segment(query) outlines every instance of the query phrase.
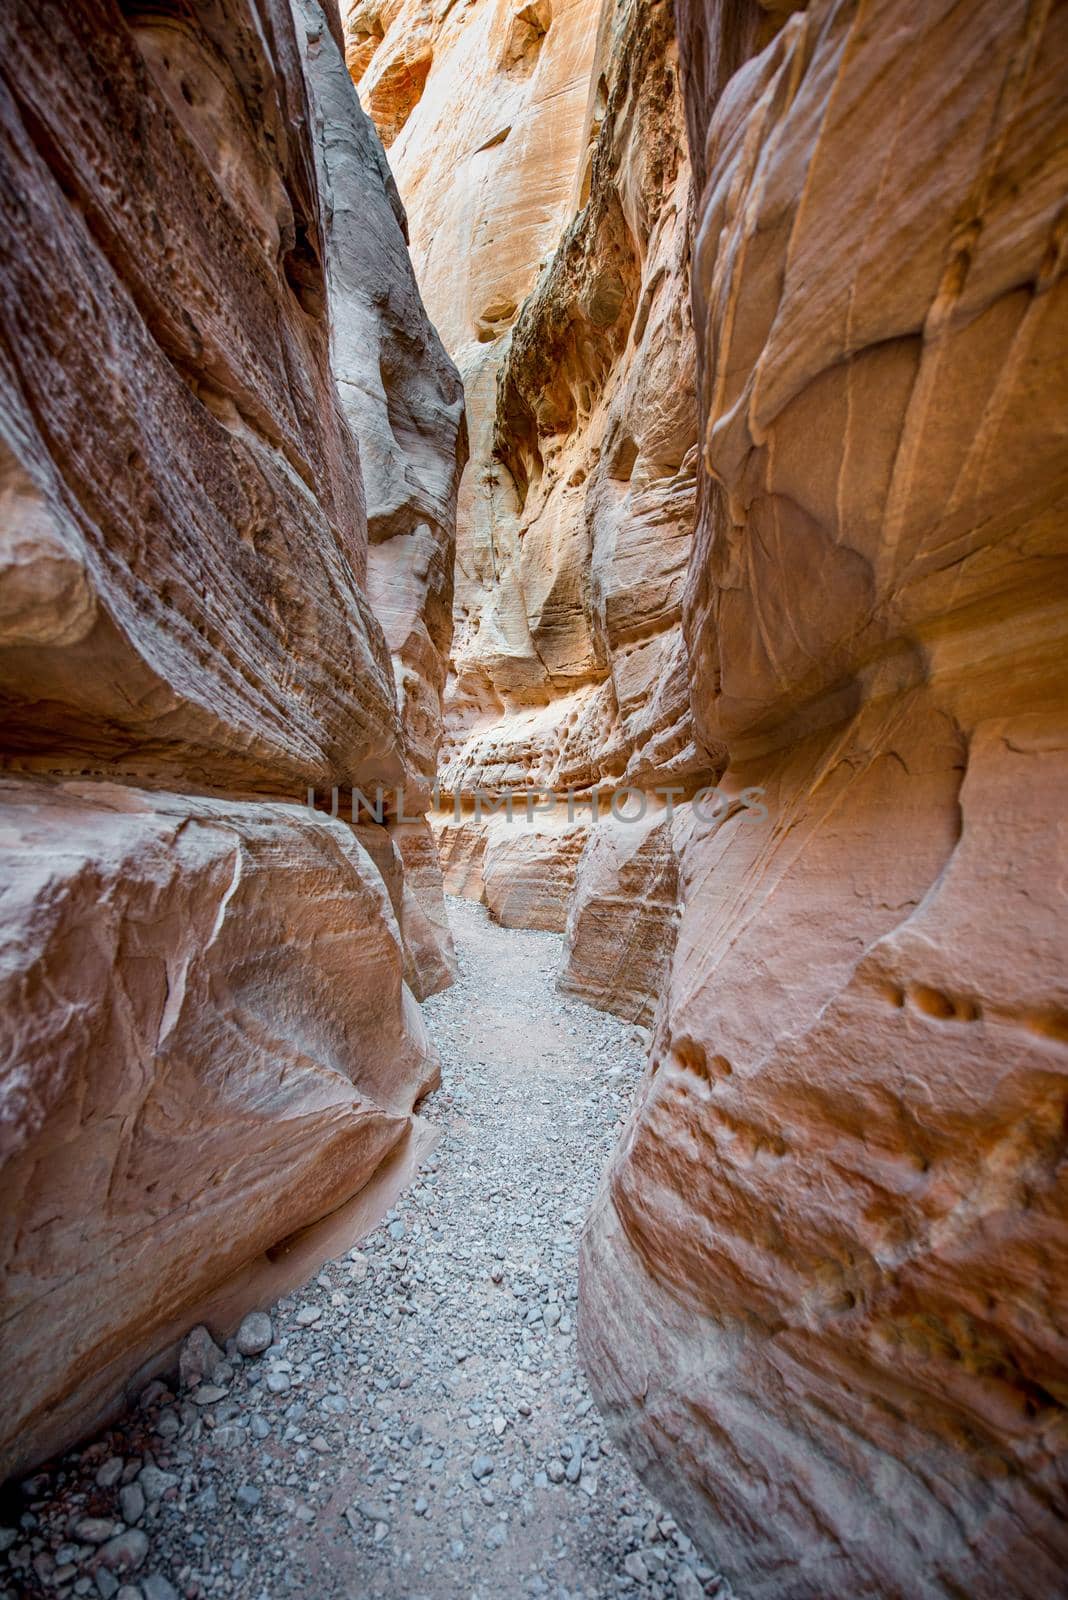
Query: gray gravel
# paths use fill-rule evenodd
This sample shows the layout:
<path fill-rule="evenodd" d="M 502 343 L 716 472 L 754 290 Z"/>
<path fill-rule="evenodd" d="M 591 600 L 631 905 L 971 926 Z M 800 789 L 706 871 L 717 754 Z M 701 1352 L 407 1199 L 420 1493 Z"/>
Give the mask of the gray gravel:
<path fill-rule="evenodd" d="M 222 1351 L 202 1329 L 191 1332 L 174 1392 L 155 1382 L 118 1428 L 7 1494 L 0 1516 L 0 1597 L 91 1595 L 129 1600 L 385 1597 L 480 1600 L 527 1595 L 572 1600 L 628 1596 L 684 1600 L 729 1592 L 612 1448 L 575 1359 L 576 1251 L 581 1223 L 640 1076 L 642 1049 L 634 1030 L 553 990 L 561 942 L 555 935 L 497 928 L 480 906 L 449 902 L 463 972 L 458 983 L 423 1007 L 443 1064 L 444 1087 L 422 1107 L 443 1137 L 415 1183 L 370 1237 L 264 1316 L 251 1319 Z"/>

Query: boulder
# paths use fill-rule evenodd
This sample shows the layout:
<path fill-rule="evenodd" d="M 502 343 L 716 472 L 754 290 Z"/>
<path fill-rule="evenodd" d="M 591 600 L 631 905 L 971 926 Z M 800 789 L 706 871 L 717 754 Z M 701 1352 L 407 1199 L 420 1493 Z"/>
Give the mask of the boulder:
<path fill-rule="evenodd" d="M 689 806 L 648 810 L 643 818 L 620 822 L 610 817 L 592 827 L 576 867 L 573 890 L 568 907 L 565 946 L 558 983 L 559 990 L 642 1026 L 649 1026 L 668 980 L 678 923 L 680 837 L 689 825 Z"/>

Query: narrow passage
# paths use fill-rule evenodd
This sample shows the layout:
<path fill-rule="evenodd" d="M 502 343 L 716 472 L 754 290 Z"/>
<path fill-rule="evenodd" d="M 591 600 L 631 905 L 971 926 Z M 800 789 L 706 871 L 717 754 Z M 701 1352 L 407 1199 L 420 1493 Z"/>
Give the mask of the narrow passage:
<path fill-rule="evenodd" d="M 581 1223 L 640 1076 L 642 1051 L 629 1025 L 555 993 L 558 936 L 499 928 L 479 905 L 450 901 L 462 976 L 423 1008 L 442 1059 L 444 1087 L 422 1108 L 443 1136 L 418 1179 L 369 1239 L 271 1312 L 274 1343 L 259 1357 L 242 1360 L 231 1342 L 215 1382 L 148 1407 L 38 1484 L 25 1502 L 34 1524 L 0 1562 L 0 1593 L 22 1594 L 52 1564 L 39 1593 L 55 1595 L 57 1566 L 64 1592 L 139 1600 L 203 1597 L 418 1600 L 492 1600 L 529 1595 L 584 1600 L 620 1595 L 683 1600 L 728 1593 L 670 1518 L 658 1510 L 606 1435 L 576 1361 L 576 1257 Z M 125 1509 L 140 1562 L 116 1579 L 97 1554 L 123 1532 Z M 31 1568 L 3 1571 L 15 1548 L 30 1554 Z"/>

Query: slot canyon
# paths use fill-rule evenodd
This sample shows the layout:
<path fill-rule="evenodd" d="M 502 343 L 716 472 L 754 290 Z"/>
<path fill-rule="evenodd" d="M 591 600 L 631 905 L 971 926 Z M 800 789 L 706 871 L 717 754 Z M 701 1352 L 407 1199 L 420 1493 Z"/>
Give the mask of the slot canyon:
<path fill-rule="evenodd" d="M 6 0 L 1 12 L 0 297 L 0 910 L 0 1599 L 201 1600 L 1068 1600 L 1068 2 L 1028 0 Z"/>

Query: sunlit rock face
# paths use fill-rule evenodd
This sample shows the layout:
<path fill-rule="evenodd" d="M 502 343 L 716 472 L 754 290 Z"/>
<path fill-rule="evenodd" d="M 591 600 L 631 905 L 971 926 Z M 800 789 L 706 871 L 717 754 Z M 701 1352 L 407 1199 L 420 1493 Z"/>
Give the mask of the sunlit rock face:
<path fill-rule="evenodd" d="M 697 429 L 687 238 L 689 175 L 671 10 L 666 4 L 550 5 L 477 5 L 434 22 L 411 8 L 353 7 L 346 26 L 350 60 L 365 104 L 387 134 L 393 130 L 402 82 L 414 96 L 388 153 L 411 219 L 413 253 L 428 306 L 466 380 L 473 457 L 460 494 L 454 642 L 440 780 L 452 795 L 532 786 L 547 789 L 671 785 L 683 796 L 717 769 L 715 756 L 695 734 L 689 706 L 680 602 L 695 513 Z M 504 916 L 562 930 L 576 869 L 574 829 L 562 857 L 558 822 L 537 821 L 522 845 L 493 830 L 495 855 L 513 870 Z M 436 819 L 442 850 L 462 867 L 449 880 L 488 896 L 495 872 L 468 871 L 491 837 L 468 804 L 461 817 Z M 417 95 L 410 70 L 417 57 L 430 62 Z M 632 908 L 626 908 L 617 935 L 626 943 Z M 598 990 L 595 1003 L 613 1004 L 611 988 Z"/>
<path fill-rule="evenodd" d="M 681 621 L 682 594 L 695 517 L 697 430 L 687 228 L 690 183 L 672 16 L 668 6 L 623 4 L 604 10 L 593 104 L 598 126 L 580 210 L 517 322 L 499 385 L 495 444 L 521 492 L 519 577 L 523 593 L 539 602 L 529 609 L 537 659 L 546 665 L 548 706 L 511 712 L 501 732 L 476 728 L 459 750 L 447 740 L 449 781 L 533 782 L 548 789 L 600 789 L 600 815 L 568 880 L 570 919 L 561 983 L 572 994 L 646 1024 L 651 1018 L 674 935 L 672 826 L 665 793 L 677 803 L 717 775 L 721 752 L 698 735 L 691 715 Z M 635 790 L 624 823 L 605 815 L 604 797 L 625 788 Z M 503 774 L 491 764 L 497 750 L 508 757 Z M 665 856 L 646 835 L 655 823 Z"/>
<path fill-rule="evenodd" d="M 326 13 L 259 0 L 182 10 L 13 1 L 0 19 L 4 92 L 2 322 L 5 378 L 0 414 L 0 662 L 5 780 L 0 798 L 3 1024 L 0 1084 L 0 1180 L 3 1370 L 20 1374 L 0 1427 L 0 1478 L 91 1427 L 226 1283 L 232 1316 L 256 1293 L 262 1253 L 375 1187 L 411 1142 L 413 1106 L 437 1075 L 413 997 L 449 981 L 452 958 L 424 826 L 391 814 L 368 833 L 392 887 L 347 823 L 306 809 L 306 789 L 400 787 L 418 805 L 434 766 L 448 638 L 455 486 L 464 453 L 460 384 L 422 310 L 403 243 L 403 214 L 374 133 L 354 99 Z"/>
<path fill-rule="evenodd" d="M 701 741 L 730 751 L 723 791 L 765 788 L 766 823 L 735 806 L 689 829 L 678 854 L 681 918 L 642 1096 L 599 1195 L 582 1251 L 581 1345 L 599 1400 L 638 1465 L 748 1596 L 1030 1596 L 1060 1592 L 1068 1552 L 1063 1515 L 1068 1437 L 1068 1277 L 1064 1145 L 1068 1058 L 1062 800 L 1068 780 L 1065 665 L 1065 295 L 1063 253 L 1065 19 L 1018 4 L 952 8 L 818 3 L 790 16 L 679 3 L 680 38 L 697 184 L 694 278 L 704 471 L 684 608 L 693 721 Z"/>
<path fill-rule="evenodd" d="M 588 135 L 586 113 L 599 7 L 588 0 L 518 6 L 511 0 L 476 0 L 465 6 L 363 1 L 349 8 L 344 22 L 350 63 L 365 64 L 356 80 L 361 102 L 383 134 L 389 161 L 408 214 L 415 271 L 428 312 L 470 387 L 471 346 L 491 345 L 504 336 L 573 213 Z M 379 30 L 365 35 L 370 53 L 354 51 L 360 28 Z M 530 48 L 516 59 L 515 42 L 525 35 Z M 411 68 L 420 58 L 428 64 L 422 76 Z M 541 25 L 523 20 L 527 13 L 544 18 Z"/>
<path fill-rule="evenodd" d="M 689 183 L 670 10 L 630 4 L 605 12 L 595 78 L 593 111 L 597 126 L 582 206 L 515 325 L 498 386 L 495 443 L 521 498 L 516 577 L 526 603 L 535 666 L 512 690 L 550 706 L 507 727 L 497 741 L 508 757 L 510 774 L 552 787 L 688 780 L 708 764 L 695 745 L 688 711 L 680 600 L 693 522 L 697 427 L 687 264 L 686 210 Z M 492 756 L 475 734 L 459 752 L 452 746 L 446 776 L 492 771 Z M 503 687 L 501 668 L 490 658 L 495 686 Z"/>

